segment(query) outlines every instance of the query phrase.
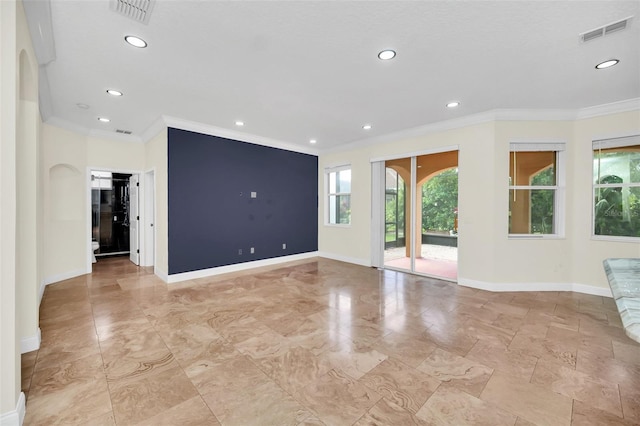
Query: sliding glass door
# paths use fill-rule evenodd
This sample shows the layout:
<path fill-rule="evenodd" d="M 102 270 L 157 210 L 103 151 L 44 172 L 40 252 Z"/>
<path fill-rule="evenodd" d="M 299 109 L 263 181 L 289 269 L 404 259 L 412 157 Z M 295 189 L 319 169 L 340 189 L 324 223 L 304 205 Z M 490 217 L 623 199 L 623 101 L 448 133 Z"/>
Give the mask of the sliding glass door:
<path fill-rule="evenodd" d="M 384 249 L 383 263 L 385 268 L 412 272 L 454 281 L 457 280 L 457 245 L 458 229 L 457 225 L 458 203 L 458 150 L 388 160 L 384 160 L 384 206 L 380 206 L 384 211 Z"/>

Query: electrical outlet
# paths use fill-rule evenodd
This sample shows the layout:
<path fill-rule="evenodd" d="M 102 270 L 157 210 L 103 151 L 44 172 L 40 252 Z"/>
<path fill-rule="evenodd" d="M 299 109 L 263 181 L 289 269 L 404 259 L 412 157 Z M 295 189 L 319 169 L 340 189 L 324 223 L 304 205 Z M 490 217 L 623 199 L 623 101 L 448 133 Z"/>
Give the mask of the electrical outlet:
<path fill-rule="evenodd" d="M 250 253 L 253 254 L 255 253 L 255 251 L 254 247 L 251 247 L 250 249 Z"/>
<path fill-rule="evenodd" d="M 251 198 L 257 198 L 257 192 L 251 192 Z"/>
<path fill-rule="evenodd" d="M 239 255 L 242 255 L 243 253 L 242 249 L 239 249 L 238 252 Z"/>
<path fill-rule="evenodd" d="M 286 249 L 286 243 L 283 243 L 282 245 L 282 249 Z"/>

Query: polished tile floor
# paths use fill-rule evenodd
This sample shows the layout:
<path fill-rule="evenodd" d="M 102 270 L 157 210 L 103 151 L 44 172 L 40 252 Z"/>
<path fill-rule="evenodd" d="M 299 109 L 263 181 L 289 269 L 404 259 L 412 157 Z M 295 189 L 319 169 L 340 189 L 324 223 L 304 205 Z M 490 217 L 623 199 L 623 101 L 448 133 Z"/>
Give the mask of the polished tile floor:
<path fill-rule="evenodd" d="M 80 424 L 89 425 L 512 425 L 640 425 L 640 346 L 625 336 L 613 301 L 607 298 L 564 292 L 494 293 L 462 287 L 452 283 L 320 259 L 170 285 L 164 284 L 147 269 L 133 266 L 126 258 L 102 259 L 94 267 L 94 273 L 48 286 L 41 307 L 42 349 L 23 355 L 23 389 L 27 396 L 26 425 Z"/>

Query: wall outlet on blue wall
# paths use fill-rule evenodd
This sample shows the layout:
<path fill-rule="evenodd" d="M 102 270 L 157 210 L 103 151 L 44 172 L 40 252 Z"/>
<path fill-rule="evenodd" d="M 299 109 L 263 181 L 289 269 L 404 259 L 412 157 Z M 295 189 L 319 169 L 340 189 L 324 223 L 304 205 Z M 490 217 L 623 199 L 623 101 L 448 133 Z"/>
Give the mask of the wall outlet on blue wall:
<path fill-rule="evenodd" d="M 243 252 L 242 249 L 239 249 L 238 252 L 239 255 L 242 255 Z"/>
<path fill-rule="evenodd" d="M 251 247 L 250 249 L 250 253 L 253 254 L 255 253 L 255 251 L 254 247 Z"/>
<path fill-rule="evenodd" d="M 283 243 L 282 245 L 282 249 L 286 249 L 286 243 Z"/>

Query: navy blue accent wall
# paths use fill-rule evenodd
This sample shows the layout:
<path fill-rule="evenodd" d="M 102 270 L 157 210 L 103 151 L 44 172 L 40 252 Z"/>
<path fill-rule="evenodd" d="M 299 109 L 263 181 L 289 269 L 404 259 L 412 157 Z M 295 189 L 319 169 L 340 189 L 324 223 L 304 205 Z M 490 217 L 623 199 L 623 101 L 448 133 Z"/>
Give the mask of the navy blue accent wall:
<path fill-rule="evenodd" d="M 169 274 L 173 274 L 295 254 L 318 251 L 318 160 L 315 156 L 177 129 L 168 128 L 168 252 Z M 251 197 L 252 192 L 256 192 L 256 198 Z"/>

